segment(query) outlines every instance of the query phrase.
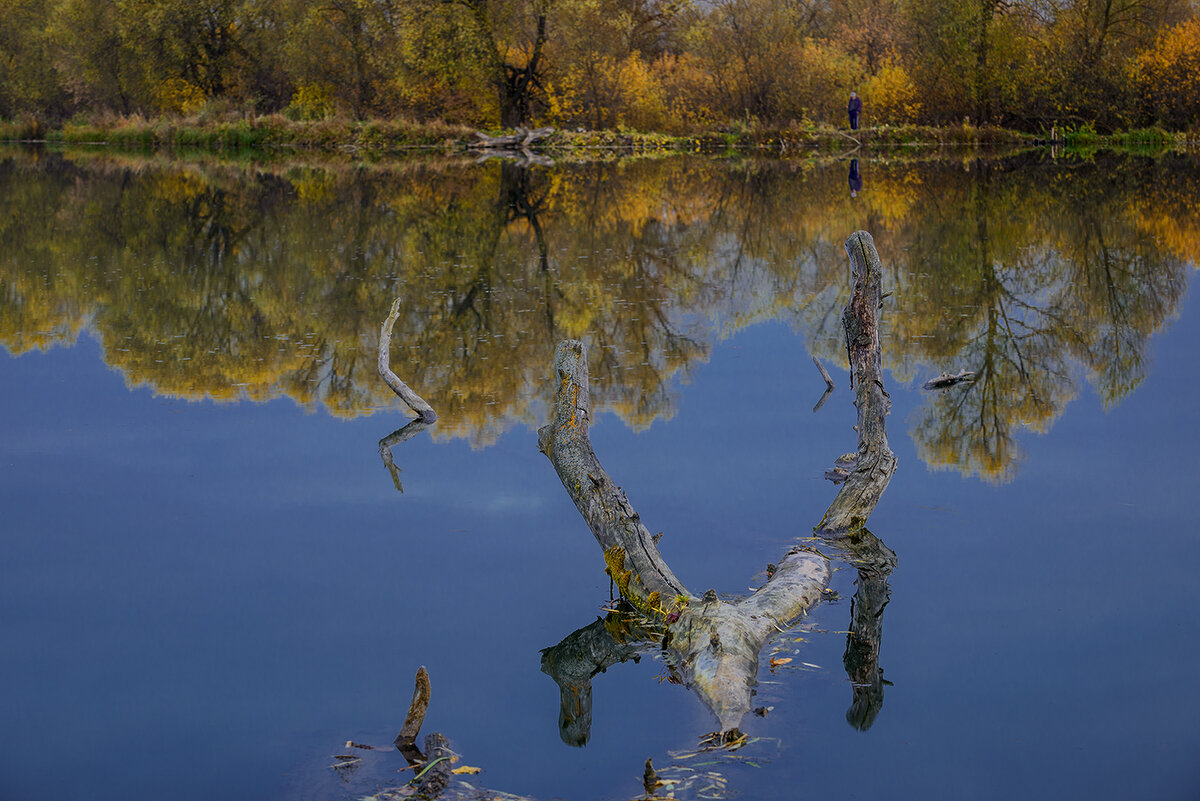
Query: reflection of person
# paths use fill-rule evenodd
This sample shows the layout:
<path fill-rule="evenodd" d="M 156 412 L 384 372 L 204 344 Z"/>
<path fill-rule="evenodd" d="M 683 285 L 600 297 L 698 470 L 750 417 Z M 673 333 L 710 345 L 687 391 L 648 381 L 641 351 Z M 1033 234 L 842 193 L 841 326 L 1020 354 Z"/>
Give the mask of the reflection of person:
<path fill-rule="evenodd" d="M 852 158 L 850 162 L 849 173 L 849 179 L 848 177 L 850 192 L 852 197 L 856 197 L 858 192 L 861 191 L 863 185 L 857 158 Z"/>
<path fill-rule="evenodd" d="M 856 92 L 852 91 L 850 97 L 847 108 L 851 130 L 857 130 L 859 127 L 859 117 L 862 110 L 862 102 L 861 98 L 857 96 Z"/>

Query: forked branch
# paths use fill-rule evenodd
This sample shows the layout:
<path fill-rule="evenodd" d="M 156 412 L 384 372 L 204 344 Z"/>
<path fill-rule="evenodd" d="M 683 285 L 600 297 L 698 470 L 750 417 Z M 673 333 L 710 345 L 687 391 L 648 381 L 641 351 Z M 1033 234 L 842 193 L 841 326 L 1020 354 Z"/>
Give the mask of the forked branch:
<path fill-rule="evenodd" d="M 565 341 L 557 346 L 555 359 L 556 399 L 551 423 L 539 430 L 539 449 L 549 457 L 567 491 L 603 550 L 607 569 L 626 601 L 664 627 L 663 647 L 675 677 L 698 693 L 713 711 L 726 738 L 735 737 L 742 717 L 749 711 L 760 651 L 774 632 L 785 629 L 818 602 L 831 573 L 828 559 L 814 548 L 797 544 L 780 560 L 765 585 L 746 598 L 723 603 L 711 589 L 701 599 L 687 591 L 662 558 L 651 535 L 621 488 L 603 470 L 591 446 L 588 432 L 591 416 L 586 355 L 583 342 Z M 881 269 L 870 234 L 860 231 L 849 237 L 845 245 L 854 267 L 854 288 L 844 319 L 859 413 L 859 452 L 855 467 L 817 529 L 819 536 L 843 538 L 862 528 L 895 470 L 895 458 L 887 444 L 884 418 L 889 407 L 883 386 L 878 328 Z"/>

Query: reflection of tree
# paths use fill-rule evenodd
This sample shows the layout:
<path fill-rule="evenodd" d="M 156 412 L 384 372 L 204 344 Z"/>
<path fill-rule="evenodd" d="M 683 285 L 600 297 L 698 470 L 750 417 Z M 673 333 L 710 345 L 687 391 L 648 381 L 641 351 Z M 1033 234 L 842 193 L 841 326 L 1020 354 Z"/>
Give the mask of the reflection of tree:
<path fill-rule="evenodd" d="M 1046 428 L 1078 390 L 1069 365 L 1079 363 L 1107 403 L 1116 403 L 1145 376 L 1149 337 L 1178 310 L 1197 226 L 1174 211 L 1194 209 L 1200 175 L 1184 161 L 1100 162 L 1093 166 L 1039 164 L 1019 159 L 948 164 L 871 163 L 873 191 L 851 202 L 842 165 L 672 159 L 543 168 L 506 165 L 426 164 L 238 167 L 105 157 L 92 160 L 13 153 L 0 161 L 0 341 L 13 353 L 72 339 L 87 325 L 100 337 L 107 360 L 135 383 L 183 397 L 265 398 L 283 395 L 348 416 L 391 403 L 371 369 L 382 302 L 400 294 L 397 368 L 443 412 L 438 434 L 487 442 L 516 420 L 534 426 L 550 396 L 539 380 L 545 357 L 559 338 L 587 339 L 596 404 L 639 427 L 672 413 L 672 380 L 706 357 L 714 337 L 762 319 L 788 319 L 823 359 L 843 360 L 838 316 L 844 295 L 839 233 L 859 226 L 864 212 L 881 235 L 897 307 L 884 340 L 893 372 L 909 379 L 923 369 L 977 369 L 980 381 L 931 398 L 913 425 L 924 458 L 1000 478 L 1015 462 L 1014 431 Z"/>
<path fill-rule="evenodd" d="M 1184 262 L 1161 251 L 1155 241 L 1129 224 L 1126 195 L 1097 193 L 1095 186 L 1052 173 L 1050 191 L 1040 193 L 1016 180 L 999 181 L 992 164 L 976 162 L 964 191 L 931 196 L 926 211 L 939 221 L 921 234 L 908 256 L 919 277 L 909 303 L 927 305 L 941 314 L 923 316 L 915 309 L 904 309 L 899 316 L 909 324 L 898 333 L 914 338 L 916 357 L 939 367 L 974 370 L 976 381 L 933 396 L 914 418 L 913 434 L 924 460 L 999 479 L 1009 476 L 1018 454 L 1013 438 L 1017 426 L 1043 432 L 1077 392 L 1070 365 L 1080 362 L 1106 403 L 1116 402 L 1143 380 L 1148 339 L 1177 309 L 1187 281 Z"/>

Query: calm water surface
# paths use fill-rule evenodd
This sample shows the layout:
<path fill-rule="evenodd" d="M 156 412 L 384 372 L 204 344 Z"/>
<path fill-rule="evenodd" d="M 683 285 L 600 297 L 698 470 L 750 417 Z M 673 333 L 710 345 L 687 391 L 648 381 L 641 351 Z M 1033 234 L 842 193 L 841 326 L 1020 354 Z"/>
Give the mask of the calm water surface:
<path fill-rule="evenodd" d="M 1200 244 L 1200 163 L 1181 157 L 859 159 L 812 164 L 681 159 L 546 168 L 460 163 L 255 165 L 0 151 L 0 678 L 0 798 L 356 799 L 411 778 L 399 753 L 367 752 L 358 770 L 331 769 L 347 740 L 387 747 L 403 722 L 417 666 L 428 666 L 434 694 L 424 730 L 446 733 L 481 787 L 544 799 L 638 798 L 645 759 L 676 780 L 679 798 L 1195 798 L 1200 791 L 1200 622 L 1197 427 L 1200 315 L 1189 294 Z M 884 356 L 893 403 L 889 436 L 901 464 L 869 526 L 898 556 L 882 621 L 881 683 L 855 688 L 843 663 L 857 573 L 843 564 L 832 580 L 837 594 L 764 651 L 758 694 L 767 716 L 746 719 L 746 748 L 691 756 L 715 721 L 650 652 L 595 677 L 586 746 L 559 728 L 559 687 L 540 671 L 541 652 L 603 615 L 610 596 L 600 552 L 535 441 L 547 416 L 553 344 L 570 336 L 588 342 L 598 417 L 592 443 L 690 590 L 738 594 L 762 582 L 764 566 L 812 531 L 836 491 L 823 474 L 855 441 L 839 318 L 849 290 L 842 240 L 858 227 L 872 231 L 885 265 Z M 394 446 L 392 474 L 378 444 L 408 419 L 374 371 L 378 327 L 395 296 L 402 299 L 392 366 L 442 414 L 438 425 Z M 919 388 L 929 376 L 974 369 L 978 380 L 940 393 Z M 824 387 L 810 356 L 828 365 L 839 388 L 813 413 Z"/>

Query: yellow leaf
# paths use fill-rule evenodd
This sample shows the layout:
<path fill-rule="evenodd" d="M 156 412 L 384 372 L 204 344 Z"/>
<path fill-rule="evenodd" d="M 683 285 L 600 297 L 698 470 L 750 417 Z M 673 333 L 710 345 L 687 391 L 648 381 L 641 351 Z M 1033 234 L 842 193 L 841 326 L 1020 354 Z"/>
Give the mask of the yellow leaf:
<path fill-rule="evenodd" d="M 481 773 L 482 769 L 478 767 L 468 766 L 465 765 L 452 769 L 451 773 L 458 775 L 470 774 L 471 775 Z"/>
<path fill-rule="evenodd" d="M 770 664 L 771 670 L 779 666 L 784 665 L 793 661 L 789 656 L 784 658 L 773 658 L 770 660 Z"/>

